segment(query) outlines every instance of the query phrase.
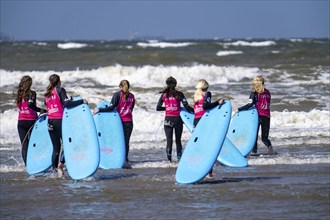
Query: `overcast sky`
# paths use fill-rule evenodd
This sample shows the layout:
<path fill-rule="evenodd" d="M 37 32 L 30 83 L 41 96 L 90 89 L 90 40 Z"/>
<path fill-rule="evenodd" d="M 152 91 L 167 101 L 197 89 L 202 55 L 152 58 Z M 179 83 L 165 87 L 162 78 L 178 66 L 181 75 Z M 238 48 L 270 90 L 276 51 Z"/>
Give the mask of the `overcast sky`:
<path fill-rule="evenodd" d="M 204 1 L 110 1 L 51 1 L 47 0 L 39 1 L 29 1 L 1 0 L 1 32 L 17 40 L 103 40 L 130 39 L 134 37 L 160 37 L 168 39 L 233 38 L 278 38 L 329 37 L 329 7 L 329 0 L 297 0 L 293 1 L 279 0 L 259 0 L 255 1 L 249 0 L 236 0 L 226 1 L 222 0 Z"/>

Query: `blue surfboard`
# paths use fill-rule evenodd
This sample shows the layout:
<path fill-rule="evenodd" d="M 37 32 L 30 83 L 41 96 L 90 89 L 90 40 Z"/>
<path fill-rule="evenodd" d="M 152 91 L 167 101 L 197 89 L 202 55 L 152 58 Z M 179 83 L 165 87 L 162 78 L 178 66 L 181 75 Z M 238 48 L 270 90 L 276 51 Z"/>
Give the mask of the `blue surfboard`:
<path fill-rule="evenodd" d="M 44 171 L 51 167 L 52 163 L 52 159 L 53 147 L 51 139 L 49 134 L 48 127 L 48 118 L 47 114 L 42 114 L 37 120 L 33 127 L 30 138 L 28 146 L 27 157 L 26 165 L 27 173 L 31 175 Z"/>
<path fill-rule="evenodd" d="M 197 126 L 189 139 L 178 165 L 176 172 L 176 182 L 185 184 L 197 182 L 204 178 L 213 166 L 218 156 L 225 139 L 231 116 L 231 105 L 230 101 L 225 101 L 224 104 L 218 106 L 206 112 L 200 120 Z"/>
<path fill-rule="evenodd" d="M 189 112 L 184 108 L 182 108 L 180 112 L 180 116 L 183 122 L 187 128 L 190 132 L 193 132 L 194 126 L 193 127 L 194 118 L 194 114 Z"/>
<path fill-rule="evenodd" d="M 98 138 L 100 147 L 100 162 L 99 167 L 105 169 L 118 168 L 122 168 L 125 162 L 125 157 L 126 153 L 125 144 L 124 133 L 121 119 L 118 112 L 114 111 L 115 112 L 100 112 L 94 115 L 94 119 L 97 131 Z M 96 108 L 102 108 L 107 107 L 111 104 L 108 102 L 100 102 Z"/>
<path fill-rule="evenodd" d="M 229 167 L 244 167 L 248 166 L 248 163 L 246 159 L 235 146 L 230 140 L 226 137 L 220 152 L 217 159 L 220 163 Z"/>
<path fill-rule="evenodd" d="M 63 146 L 66 165 L 69 176 L 73 179 L 77 180 L 85 178 L 90 176 L 94 174 L 99 166 L 100 156 L 100 152 L 96 129 L 93 117 L 91 112 L 87 104 L 82 104 L 72 108 L 65 108 L 64 111 L 62 123 L 62 130 Z M 76 97 L 72 100 L 81 100 L 81 97 Z"/>
<path fill-rule="evenodd" d="M 219 155 L 217 159 L 221 164 L 231 167 L 244 167 L 248 166 L 247 160 L 246 159 L 240 152 L 231 142 L 227 137 L 226 137 L 221 149 Z M 180 113 L 181 118 L 188 129 L 191 133 L 193 130 L 193 128 L 194 114 L 190 113 L 185 109 L 182 109 Z"/>
<path fill-rule="evenodd" d="M 233 117 L 230 124 L 227 135 L 227 138 L 234 144 L 244 157 L 246 157 L 252 150 L 256 141 L 258 124 L 258 113 L 256 109 L 257 108 L 250 108 L 252 109 L 237 112 Z"/>

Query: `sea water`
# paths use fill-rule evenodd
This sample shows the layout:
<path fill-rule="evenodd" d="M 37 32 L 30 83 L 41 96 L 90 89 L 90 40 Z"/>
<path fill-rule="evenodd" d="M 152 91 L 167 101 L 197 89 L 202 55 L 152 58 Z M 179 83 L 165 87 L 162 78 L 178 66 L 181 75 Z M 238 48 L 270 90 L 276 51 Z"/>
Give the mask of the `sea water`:
<path fill-rule="evenodd" d="M 330 55 L 328 39 L 213 39 L 207 40 L 92 41 L 72 42 L 1 42 L 1 63 L 0 72 L 1 96 L 0 107 L 1 125 L 0 146 L 1 204 L 1 219 L 172 219 L 235 219 L 244 217 L 248 219 L 329 219 L 330 173 Z M 49 76 L 55 73 L 61 76 L 62 85 L 70 96 L 80 96 L 87 99 L 92 111 L 100 101 L 109 101 L 122 79 L 127 79 L 131 85 L 130 89 L 137 99 L 133 113 L 134 127 L 130 143 L 130 158 L 133 169 L 98 170 L 90 180 L 74 181 L 66 174 L 63 179 L 53 179 L 48 176 L 28 176 L 21 158 L 21 148 L 17 131 L 17 108 L 14 101 L 19 81 L 23 75 L 30 75 L 33 79 L 32 87 L 37 93 L 37 105 L 45 108 L 43 95 L 46 90 Z M 163 127 L 164 112 L 156 112 L 156 106 L 167 77 L 172 76 L 178 80 L 178 89 L 182 91 L 192 106 L 196 82 L 200 79 L 207 79 L 213 99 L 223 98 L 231 100 L 233 111 L 247 103 L 251 87 L 251 82 L 256 75 L 263 75 L 266 81 L 265 86 L 272 94 L 270 139 L 277 156 L 248 157 L 248 168 L 230 168 L 217 163 L 214 168 L 215 177 L 192 185 L 180 185 L 175 182 L 176 161 L 167 163 L 165 150 L 166 142 Z M 190 132 L 184 127 L 182 140 L 184 147 L 190 136 Z M 259 139 L 259 153 L 266 153 L 267 149 Z M 174 158 L 176 147 L 174 143 Z"/>

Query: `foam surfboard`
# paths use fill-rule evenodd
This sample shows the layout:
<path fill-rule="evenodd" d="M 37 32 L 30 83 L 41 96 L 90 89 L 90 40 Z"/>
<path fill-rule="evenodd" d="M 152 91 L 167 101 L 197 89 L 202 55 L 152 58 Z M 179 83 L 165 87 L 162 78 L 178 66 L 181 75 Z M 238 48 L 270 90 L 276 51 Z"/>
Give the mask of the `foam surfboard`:
<path fill-rule="evenodd" d="M 226 137 L 220 152 L 218 156 L 217 160 L 224 165 L 231 167 L 244 167 L 248 166 L 248 163 L 246 159 L 235 146 L 230 140 Z"/>
<path fill-rule="evenodd" d="M 87 104 L 82 104 L 72 108 L 65 108 L 64 111 L 62 123 L 62 133 L 63 145 L 65 160 L 66 165 L 69 176 L 73 179 L 77 180 L 85 178 L 90 176 L 94 174 L 99 166 L 100 156 L 99 141 L 98 143 L 97 133 L 93 117 L 91 112 Z M 76 97 L 72 100 L 81 100 L 81 97 Z"/>
<path fill-rule="evenodd" d="M 252 109 L 240 111 L 236 113 L 235 114 L 232 119 L 228 130 L 227 137 L 237 148 L 245 158 L 252 150 L 256 141 L 258 124 L 258 113 L 256 109 L 257 108 L 250 108 Z"/>
<path fill-rule="evenodd" d="M 231 142 L 227 137 L 226 137 L 221 149 L 219 155 L 217 159 L 221 164 L 231 167 L 244 167 L 248 166 L 247 160 L 246 159 L 240 152 Z M 188 129 L 191 133 L 193 130 L 193 128 L 194 114 L 190 113 L 185 109 L 182 109 L 180 113 L 181 118 Z"/>
<path fill-rule="evenodd" d="M 178 165 L 175 176 L 178 183 L 187 184 L 197 182 L 204 178 L 213 166 L 218 156 L 226 136 L 231 116 L 231 105 L 230 101 L 225 101 L 223 104 L 207 111 L 200 120 L 197 127 L 194 130 L 186 146 Z"/>
<path fill-rule="evenodd" d="M 121 119 L 118 112 L 114 111 L 115 112 L 100 112 L 94 115 L 94 119 L 96 127 L 100 148 L 100 162 L 99 167 L 105 169 L 118 168 L 122 168 L 125 162 L 125 156 L 126 152 L 125 145 L 124 133 Z M 109 106 L 111 104 L 108 102 L 100 102 L 96 108 L 104 108 Z"/>
<path fill-rule="evenodd" d="M 33 127 L 30 138 L 28 146 L 27 157 L 26 165 L 27 173 L 31 175 L 44 171 L 51 167 L 52 163 L 52 159 L 53 147 L 51 139 L 49 134 L 48 127 L 48 118 L 47 114 L 43 114 L 38 118 Z"/>
<path fill-rule="evenodd" d="M 193 124 L 194 120 L 194 114 L 189 112 L 184 108 L 182 108 L 180 112 L 180 116 L 183 122 L 187 128 L 190 132 L 193 132 L 193 128 L 194 128 Z"/>

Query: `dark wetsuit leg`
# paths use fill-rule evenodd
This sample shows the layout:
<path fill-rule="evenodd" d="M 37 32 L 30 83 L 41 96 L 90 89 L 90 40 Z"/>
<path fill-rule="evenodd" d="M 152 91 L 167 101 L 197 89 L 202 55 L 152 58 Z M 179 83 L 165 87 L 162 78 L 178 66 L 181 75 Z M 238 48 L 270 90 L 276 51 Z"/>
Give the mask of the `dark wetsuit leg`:
<path fill-rule="evenodd" d="M 125 141 L 126 155 L 125 160 L 126 158 L 126 162 L 128 162 L 129 147 L 129 143 L 133 128 L 133 122 L 124 122 L 122 123 L 123 125 L 124 135 Z"/>
<path fill-rule="evenodd" d="M 52 163 L 52 168 L 55 169 L 57 168 L 59 160 L 59 156 L 61 148 L 62 130 L 62 119 L 49 119 L 48 122 L 49 127 L 49 132 L 52 142 L 53 146 Z"/>
<path fill-rule="evenodd" d="M 21 152 L 23 161 L 26 167 L 26 161 L 28 146 L 29 140 L 33 125 L 34 125 L 35 121 L 36 120 L 19 120 L 17 126 L 18 131 L 21 144 L 22 148 Z"/>

